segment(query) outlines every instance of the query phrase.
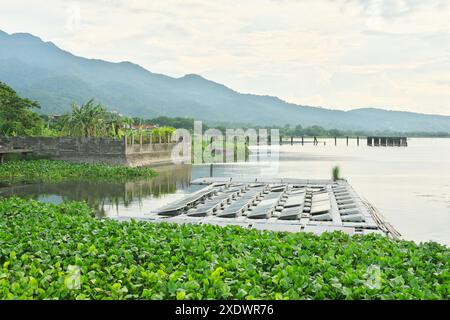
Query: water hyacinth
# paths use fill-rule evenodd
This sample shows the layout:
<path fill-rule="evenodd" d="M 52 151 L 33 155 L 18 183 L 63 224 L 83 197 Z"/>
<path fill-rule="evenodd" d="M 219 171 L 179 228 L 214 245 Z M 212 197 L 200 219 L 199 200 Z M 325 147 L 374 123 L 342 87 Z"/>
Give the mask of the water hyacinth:
<path fill-rule="evenodd" d="M 81 164 L 69 163 L 64 161 L 50 160 L 32 160 L 28 161 L 12 161 L 5 163 L 0 166 L 0 182 L 10 184 L 14 183 L 33 182 L 57 182 L 71 180 L 95 180 L 103 181 L 126 180 L 141 178 L 149 178 L 156 175 L 155 171 L 149 168 L 133 168 L 122 166 L 111 166 L 103 164 Z"/>
<path fill-rule="evenodd" d="M 316 236 L 305 233 L 283 233 L 248 230 L 232 226 L 224 227 L 197 225 L 156 224 L 133 221 L 98 220 L 91 216 L 91 210 L 85 203 L 71 202 L 55 205 L 17 198 L 0 199 L 0 299 L 387 299 L 450 299 L 450 248 L 432 242 L 420 244 L 406 241 L 396 241 L 377 235 L 351 237 L 339 232 Z"/>

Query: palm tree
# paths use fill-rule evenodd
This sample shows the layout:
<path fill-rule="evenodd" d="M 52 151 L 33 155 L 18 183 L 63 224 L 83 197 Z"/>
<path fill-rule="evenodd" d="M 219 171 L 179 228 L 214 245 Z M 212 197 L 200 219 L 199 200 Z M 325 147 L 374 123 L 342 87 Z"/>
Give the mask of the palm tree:
<path fill-rule="evenodd" d="M 74 103 L 71 105 L 72 111 L 63 116 L 63 129 L 71 135 L 85 137 L 94 137 L 106 135 L 107 129 L 106 121 L 105 120 L 107 112 L 105 108 L 100 104 L 95 104 L 93 98 L 86 103 L 80 106 Z"/>

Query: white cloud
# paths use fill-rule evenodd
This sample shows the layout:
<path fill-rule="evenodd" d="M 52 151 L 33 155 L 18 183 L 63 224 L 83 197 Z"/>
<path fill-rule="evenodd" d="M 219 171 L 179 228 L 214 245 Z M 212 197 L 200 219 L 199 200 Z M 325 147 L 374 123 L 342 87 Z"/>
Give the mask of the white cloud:
<path fill-rule="evenodd" d="M 358 107 L 379 106 L 411 111 L 450 114 L 450 90 L 448 75 L 450 71 L 450 7 L 447 0 L 233 0 L 161 0 L 155 1 L 133 0 L 83 0 L 73 1 L 1 0 L 0 29 L 9 32 L 30 32 L 77 55 L 114 61 L 128 60 L 142 65 L 153 72 L 179 76 L 189 73 L 198 73 L 215 81 L 223 83 L 238 91 L 275 95 L 292 102 L 346 109 Z"/>

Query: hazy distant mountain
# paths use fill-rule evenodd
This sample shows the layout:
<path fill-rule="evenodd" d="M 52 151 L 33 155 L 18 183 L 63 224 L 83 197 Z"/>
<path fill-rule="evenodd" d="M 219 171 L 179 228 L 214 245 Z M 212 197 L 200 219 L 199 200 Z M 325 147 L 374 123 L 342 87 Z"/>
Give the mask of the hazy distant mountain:
<path fill-rule="evenodd" d="M 187 116 L 202 120 L 220 122 L 224 121 L 268 125 L 300 124 L 304 126 L 319 125 L 327 128 L 373 130 L 416 131 L 441 131 L 450 132 L 450 117 L 402 112 L 387 111 L 379 109 L 359 109 L 346 112 L 321 108 L 302 106 L 288 103 L 275 97 L 243 94 L 197 75 L 188 75 L 178 78 L 153 73 L 135 64 L 128 62 L 115 63 L 78 57 L 60 49 L 51 42 L 44 42 L 39 38 L 29 34 L 19 33 L 10 35 L 0 31 L 0 80 L 9 84 L 22 95 L 40 102 L 44 113 L 60 114 L 68 109 L 71 102 L 81 103 L 93 98 L 113 109 L 128 115 L 149 118 L 161 115 L 174 116 Z"/>

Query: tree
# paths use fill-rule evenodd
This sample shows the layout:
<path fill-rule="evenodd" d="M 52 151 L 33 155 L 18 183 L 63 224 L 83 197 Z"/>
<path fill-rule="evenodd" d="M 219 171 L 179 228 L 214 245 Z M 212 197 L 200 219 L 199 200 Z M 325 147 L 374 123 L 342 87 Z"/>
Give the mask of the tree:
<path fill-rule="evenodd" d="M 13 89 L 4 83 L 0 82 L 0 135 L 10 136 L 29 135 L 37 135 L 41 133 L 44 123 L 40 116 L 32 109 L 38 109 L 40 108 L 39 104 L 35 101 L 20 97 Z"/>
<path fill-rule="evenodd" d="M 61 120 L 63 131 L 70 136 L 91 137 L 117 137 L 121 138 L 124 134 L 124 130 L 131 128 L 133 121 L 131 118 L 125 117 L 117 112 L 109 112 L 105 107 L 91 99 L 86 103 L 80 106 L 74 103 L 71 105 L 72 111 L 63 115 Z"/>
<path fill-rule="evenodd" d="M 109 131 L 108 134 L 109 136 L 122 138 L 124 134 L 124 130 L 131 128 L 133 124 L 133 119 L 126 117 L 115 111 L 111 112 L 106 112 L 106 114 L 105 123 Z"/>
<path fill-rule="evenodd" d="M 94 137 L 106 135 L 107 128 L 105 119 L 107 112 L 105 108 L 100 104 L 95 104 L 93 98 L 86 103 L 80 106 L 75 103 L 71 105 L 72 110 L 63 116 L 62 120 L 63 124 L 63 130 L 67 132 L 69 135 L 85 137 Z"/>

